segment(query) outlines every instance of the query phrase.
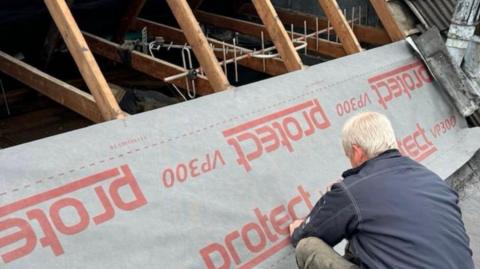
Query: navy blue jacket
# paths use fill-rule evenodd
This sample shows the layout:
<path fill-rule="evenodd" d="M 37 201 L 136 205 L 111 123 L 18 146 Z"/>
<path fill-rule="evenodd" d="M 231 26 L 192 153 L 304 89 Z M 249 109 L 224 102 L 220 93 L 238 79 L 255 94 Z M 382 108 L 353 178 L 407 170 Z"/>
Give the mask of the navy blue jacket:
<path fill-rule="evenodd" d="M 472 254 L 458 204 L 458 195 L 438 176 L 420 164 L 407 157 L 402 157 L 397 150 L 389 150 L 377 157 L 366 162 L 360 167 L 343 172 L 344 181 L 334 185 L 331 190 L 320 199 L 302 225 L 293 232 L 292 241 L 294 247 L 301 239 L 312 236 L 320 238 L 332 247 L 344 239 L 349 240 L 352 253 L 360 262 L 361 268 L 377 269 L 390 268 L 415 269 L 474 269 Z"/>

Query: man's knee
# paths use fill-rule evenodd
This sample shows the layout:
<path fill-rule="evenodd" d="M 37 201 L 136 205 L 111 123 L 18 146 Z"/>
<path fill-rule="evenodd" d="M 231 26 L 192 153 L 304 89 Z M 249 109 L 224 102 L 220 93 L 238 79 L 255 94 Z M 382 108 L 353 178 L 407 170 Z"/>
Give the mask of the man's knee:
<path fill-rule="evenodd" d="M 295 252 L 296 252 L 296 256 L 304 257 L 306 258 L 314 253 L 318 252 L 325 251 L 332 248 L 330 246 L 320 239 L 315 237 L 309 237 L 301 240 L 297 245 Z"/>
<path fill-rule="evenodd" d="M 298 243 L 295 251 L 298 268 L 303 269 L 322 269 L 326 268 L 353 269 L 358 269 L 358 267 L 345 259 L 335 252 L 335 250 L 319 238 L 311 237 L 303 239 Z"/>
<path fill-rule="evenodd" d="M 331 251 L 331 247 L 320 239 L 315 237 L 309 237 L 301 240 L 297 245 L 296 249 L 295 249 L 297 264 L 299 268 L 309 268 L 312 263 L 314 258 L 320 253 L 328 253 Z M 325 255 L 320 255 L 323 256 Z"/>

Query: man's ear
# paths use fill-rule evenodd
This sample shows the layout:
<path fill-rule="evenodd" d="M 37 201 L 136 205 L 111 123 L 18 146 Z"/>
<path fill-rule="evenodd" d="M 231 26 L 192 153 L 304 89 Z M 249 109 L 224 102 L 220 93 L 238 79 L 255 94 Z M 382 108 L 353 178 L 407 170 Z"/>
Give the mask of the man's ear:
<path fill-rule="evenodd" d="M 353 146 L 352 144 L 352 152 L 351 161 L 353 166 L 355 167 L 360 165 L 366 160 L 366 156 L 364 150 L 359 146 L 354 144 Z"/>

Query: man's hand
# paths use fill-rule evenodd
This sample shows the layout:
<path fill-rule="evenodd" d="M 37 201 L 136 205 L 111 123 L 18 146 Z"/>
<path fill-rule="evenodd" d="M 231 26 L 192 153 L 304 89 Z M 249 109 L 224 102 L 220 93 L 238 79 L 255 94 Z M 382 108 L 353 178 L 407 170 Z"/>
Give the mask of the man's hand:
<path fill-rule="evenodd" d="M 295 230 L 297 228 L 302 224 L 304 220 L 302 219 L 297 219 L 299 220 L 295 220 L 289 225 L 290 237 L 294 234 L 293 233 Z"/>

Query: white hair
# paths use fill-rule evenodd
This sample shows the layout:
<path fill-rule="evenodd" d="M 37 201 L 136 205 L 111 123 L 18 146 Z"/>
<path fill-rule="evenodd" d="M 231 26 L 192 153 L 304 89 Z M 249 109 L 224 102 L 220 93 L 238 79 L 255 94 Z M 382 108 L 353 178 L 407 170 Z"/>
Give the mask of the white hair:
<path fill-rule="evenodd" d="M 348 157 L 352 157 L 352 146 L 356 145 L 363 149 L 369 159 L 373 158 L 387 150 L 397 148 L 397 143 L 394 131 L 388 118 L 382 114 L 374 112 L 363 112 L 349 119 L 344 125 L 342 131 L 342 142 L 345 153 Z"/>

